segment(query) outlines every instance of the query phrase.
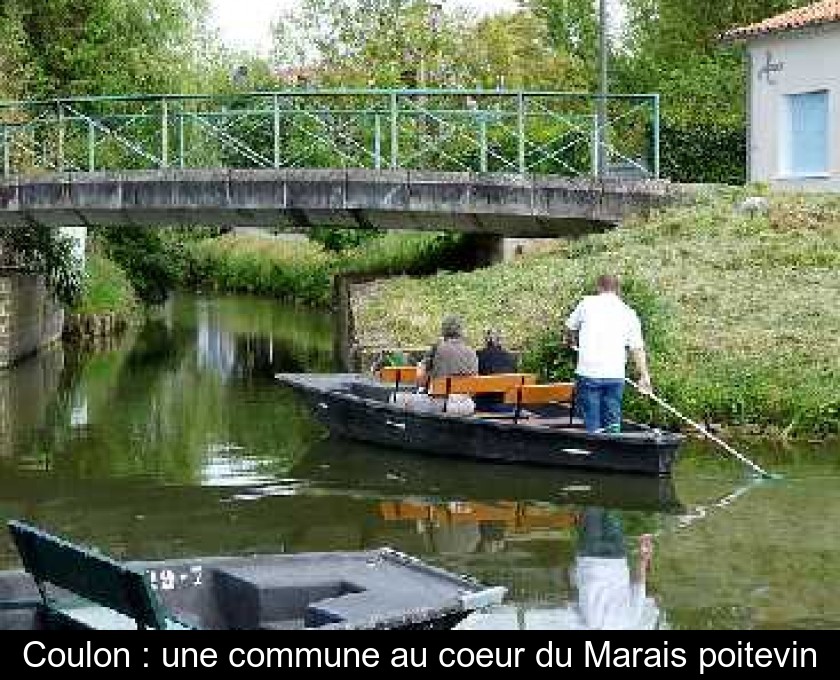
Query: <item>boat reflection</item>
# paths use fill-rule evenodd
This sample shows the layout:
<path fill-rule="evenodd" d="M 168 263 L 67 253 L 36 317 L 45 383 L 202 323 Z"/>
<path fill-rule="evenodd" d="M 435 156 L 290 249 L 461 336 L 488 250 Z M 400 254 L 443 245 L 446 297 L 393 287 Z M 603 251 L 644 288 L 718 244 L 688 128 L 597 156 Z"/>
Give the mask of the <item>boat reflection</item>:
<path fill-rule="evenodd" d="M 647 588 L 647 578 L 653 555 L 653 535 L 644 532 L 628 543 L 620 513 L 599 507 L 589 507 L 574 515 L 576 549 L 568 570 L 569 598 L 558 606 L 522 603 L 495 607 L 472 615 L 459 625 L 460 629 L 470 630 L 481 629 L 606 630 L 630 629 L 647 630 L 667 628 L 665 613 Z"/>
<path fill-rule="evenodd" d="M 429 503 L 420 501 L 409 500 L 405 501 L 384 501 L 380 503 L 380 512 L 383 520 L 391 522 L 409 522 L 414 524 L 417 533 L 426 537 L 426 550 L 437 554 L 458 553 L 500 552 L 511 542 L 522 536 L 534 541 L 539 533 L 546 539 L 555 536 L 565 537 L 578 521 L 578 513 L 571 509 L 536 503 L 507 501 L 493 503 L 463 502 Z"/>
<path fill-rule="evenodd" d="M 298 460 L 289 473 L 290 477 L 305 479 L 324 487 L 364 489 L 372 496 L 379 495 L 432 499 L 483 501 L 542 501 L 560 505 L 601 506 L 617 510 L 633 510 L 674 514 L 683 512 L 685 508 L 678 498 L 673 479 L 557 468 L 538 468 L 431 457 L 357 443 L 335 438 L 328 438 L 312 447 Z"/>

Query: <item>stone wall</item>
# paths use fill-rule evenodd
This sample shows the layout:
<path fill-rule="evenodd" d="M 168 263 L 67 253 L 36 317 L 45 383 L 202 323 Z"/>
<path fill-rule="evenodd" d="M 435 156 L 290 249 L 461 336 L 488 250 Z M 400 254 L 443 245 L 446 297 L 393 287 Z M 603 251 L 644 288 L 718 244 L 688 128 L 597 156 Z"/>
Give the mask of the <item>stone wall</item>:
<path fill-rule="evenodd" d="M 3 268 L 0 271 L 0 368 L 7 368 L 26 356 L 34 354 L 42 347 L 60 339 L 62 334 L 64 316 L 62 307 L 48 290 L 43 277 L 21 269 Z"/>

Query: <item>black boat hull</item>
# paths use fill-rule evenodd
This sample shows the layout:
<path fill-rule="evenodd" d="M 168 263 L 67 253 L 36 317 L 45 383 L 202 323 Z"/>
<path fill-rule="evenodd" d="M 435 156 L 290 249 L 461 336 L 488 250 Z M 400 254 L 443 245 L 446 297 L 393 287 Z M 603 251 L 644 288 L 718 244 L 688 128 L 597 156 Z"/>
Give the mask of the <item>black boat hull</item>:
<path fill-rule="evenodd" d="M 363 377 L 352 374 L 324 376 L 281 374 L 277 378 L 306 397 L 318 419 L 335 434 L 358 441 L 454 458 L 464 458 L 505 463 L 513 463 L 666 476 L 670 474 L 683 438 L 679 434 L 640 430 L 616 434 L 591 434 L 580 429 L 517 423 L 510 420 L 494 420 L 434 413 L 414 412 L 383 400 L 380 393 L 382 387 Z"/>

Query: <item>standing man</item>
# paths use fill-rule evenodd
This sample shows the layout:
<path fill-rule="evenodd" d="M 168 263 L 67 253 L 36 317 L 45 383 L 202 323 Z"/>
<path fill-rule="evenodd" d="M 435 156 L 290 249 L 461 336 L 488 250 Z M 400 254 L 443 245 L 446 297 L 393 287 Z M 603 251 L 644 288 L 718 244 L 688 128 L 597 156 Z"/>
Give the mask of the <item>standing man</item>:
<path fill-rule="evenodd" d="M 652 392 L 640 322 L 635 311 L 620 299 L 620 284 L 615 275 L 601 275 L 597 282 L 597 294 L 584 297 L 566 321 L 567 342 L 579 350 L 576 372 L 576 401 L 588 432 L 620 432 L 622 400 L 628 348 L 639 373 L 639 388 L 645 392 Z"/>

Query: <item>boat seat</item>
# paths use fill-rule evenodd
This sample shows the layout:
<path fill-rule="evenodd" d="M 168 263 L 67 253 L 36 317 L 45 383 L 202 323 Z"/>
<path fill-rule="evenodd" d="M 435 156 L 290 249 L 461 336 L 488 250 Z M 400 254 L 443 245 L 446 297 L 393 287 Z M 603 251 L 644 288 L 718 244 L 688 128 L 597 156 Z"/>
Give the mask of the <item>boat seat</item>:
<path fill-rule="evenodd" d="M 346 580 L 337 575 L 326 576 L 317 574 L 299 573 L 291 581 L 288 572 L 276 572 L 269 567 L 247 567 L 220 569 L 214 573 L 214 580 L 220 608 L 229 627 L 235 629 L 256 629 L 268 627 L 289 627 L 295 621 L 306 621 L 308 608 L 314 603 L 324 600 L 330 600 L 349 594 L 366 591 L 363 586 Z"/>
<path fill-rule="evenodd" d="M 575 390 L 575 383 L 558 382 L 546 384 L 524 384 L 507 391 L 504 397 L 505 403 L 515 405 L 514 422 L 519 422 L 523 415 L 523 406 L 532 405 L 561 404 L 568 407 L 569 411 L 568 425 L 574 424 Z"/>
<path fill-rule="evenodd" d="M 379 369 L 376 374 L 379 380 L 384 383 L 395 384 L 395 389 L 399 389 L 400 384 L 414 384 L 417 379 L 419 371 L 418 367 L 413 365 L 405 365 L 403 366 L 390 366 Z"/>
<path fill-rule="evenodd" d="M 134 628 L 134 629 L 183 630 L 192 628 L 169 614 L 159 601 L 145 573 L 116 561 L 98 552 L 77 545 L 22 522 L 12 520 L 7 524 L 26 571 L 33 578 L 40 594 L 46 623 L 49 627 L 102 630 Z"/>
<path fill-rule="evenodd" d="M 530 385 L 536 383 L 536 375 L 529 373 L 504 373 L 500 374 L 461 376 L 450 376 L 433 379 L 429 381 L 428 392 L 431 396 L 448 398 L 451 394 L 463 394 L 471 396 L 490 394 L 498 394 L 503 395 L 509 391 L 525 385 Z M 486 416 L 511 417 L 507 414 L 488 414 Z"/>

